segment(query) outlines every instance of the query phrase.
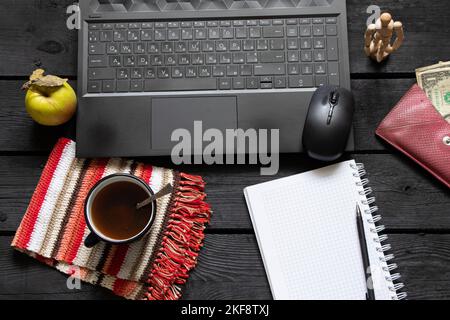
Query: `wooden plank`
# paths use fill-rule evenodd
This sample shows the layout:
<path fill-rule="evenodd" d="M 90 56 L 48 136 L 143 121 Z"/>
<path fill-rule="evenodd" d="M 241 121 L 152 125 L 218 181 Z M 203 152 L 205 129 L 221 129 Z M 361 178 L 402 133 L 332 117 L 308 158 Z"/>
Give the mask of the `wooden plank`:
<path fill-rule="evenodd" d="M 4 92 L 0 97 L 0 151 L 49 151 L 59 137 L 63 135 L 74 136 L 75 118 L 68 124 L 55 128 L 44 127 L 34 123 L 25 111 L 24 102 L 24 93 L 19 90 L 24 81 L 8 80 L 0 80 L 0 86 Z M 352 85 L 357 107 L 354 124 L 355 128 L 356 150 L 360 151 L 371 150 L 384 150 L 386 146 L 376 139 L 374 133 L 377 126 L 385 116 L 411 86 L 415 81 L 407 79 L 396 80 L 390 79 L 381 80 L 353 80 Z M 76 82 L 71 82 L 72 86 L 76 87 Z"/>
<path fill-rule="evenodd" d="M 66 26 L 66 19 L 70 16 L 66 15 L 66 8 L 75 2 L 71 0 L 58 1 L 42 0 L 22 1 L 9 0 L 0 2 L 0 62 L 0 76 L 28 76 L 37 66 L 43 67 L 49 72 L 53 74 L 72 76 L 76 75 L 77 57 L 77 32 L 69 30 Z"/>
<path fill-rule="evenodd" d="M 208 235 L 205 246 L 201 253 L 199 264 L 191 276 L 185 292 L 185 299 L 267 299 L 271 297 L 258 249 L 253 235 Z M 66 276 L 57 271 L 38 262 L 29 257 L 10 248 L 11 237 L 0 237 L 0 299 L 61 299 L 110 299 L 116 297 L 105 289 L 100 289 L 88 284 L 82 283 L 81 290 L 69 290 L 66 285 Z"/>
<path fill-rule="evenodd" d="M 447 39 L 450 31 L 450 22 L 445 19 L 437 19 L 447 10 L 448 2 L 443 0 L 437 1 L 429 1 L 413 0 L 406 3 L 401 1 L 388 1 L 376 2 L 369 0 L 347 0 L 348 14 L 349 44 L 351 73 L 355 74 L 364 73 L 414 73 L 416 68 L 433 64 L 443 60 L 448 60 L 450 51 L 450 43 L 442 39 Z M 388 11 L 393 15 L 394 19 L 402 22 L 404 26 L 405 40 L 400 49 L 387 60 L 379 64 L 366 57 L 363 50 L 364 46 L 364 33 L 366 29 L 366 21 L 369 16 L 366 11 L 370 5 L 379 5 L 382 11 Z"/>
<path fill-rule="evenodd" d="M 450 196 L 448 190 L 426 172 L 411 161 L 400 155 L 391 155 L 377 154 L 375 155 L 357 155 L 356 160 L 365 163 L 377 200 L 377 204 L 380 208 L 380 213 L 384 217 L 383 222 L 389 230 L 422 229 L 450 230 L 450 218 L 448 207 Z M 302 155 L 283 155 L 280 160 L 281 164 L 279 173 L 275 177 L 267 176 L 260 176 L 260 168 L 256 166 L 243 165 L 221 166 L 182 166 L 175 169 L 202 175 L 208 183 L 207 189 L 208 200 L 214 211 L 210 229 L 214 230 L 223 229 L 252 229 L 242 190 L 247 186 L 299 173 L 320 167 L 322 165 Z M 0 158 L 0 231 L 9 232 L 14 232 L 18 226 L 37 182 L 46 158 L 42 156 L 5 156 Z M 168 166 L 168 158 L 158 158 L 147 161 L 157 166 Z"/>
<path fill-rule="evenodd" d="M 74 2 L 70 0 L 59 1 L 43 0 L 22 1 L 4 0 L 0 2 L 0 62 L 0 76 L 27 76 L 36 65 L 42 65 L 51 72 L 64 75 L 76 76 L 77 39 L 77 32 L 66 28 L 66 7 Z M 447 19 L 435 19 L 448 9 L 448 4 L 446 0 L 432 1 L 410 0 L 407 5 L 401 2 L 391 0 L 382 2 L 381 9 L 391 11 L 395 18 L 403 22 L 405 26 L 406 37 L 404 45 L 390 60 L 380 65 L 373 63 L 365 56 L 363 50 L 365 25 L 368 15 L 365 9 L 374 2 L 370 0 L 348 0 L 348 20 L 351 73 L 402 72 L 412 73 L 416 67 L 423 66 L 447 59 L 450 51 L 450 45 L 447 40 L 450 29 L 450 24 Z"/>
<path fill-rule="evenodd" d="M 184 293 L 184 299 L 271 299 L 271 295 L 254 235 L 207 235 L 205 246 L 200 255 L 198 267 L 192 272 Z M 450 279 L 448 271 L 448 266 L 450 262 L 450 235 L 404 235 L 390 235 L 389 241 L 393 247 L 392 253 L 396 255 L 395 261 L 398 265 L 410 299 L 450 299 Z M 105 290 L 83 283 L 81 291 L 71 291 L 66 288 L 66 277 L 58 272 L 20 253 L 13 251 L 9 246 L 12 237 L 0 237 L 0 299 L 110 299 L 115 297 Z"/>

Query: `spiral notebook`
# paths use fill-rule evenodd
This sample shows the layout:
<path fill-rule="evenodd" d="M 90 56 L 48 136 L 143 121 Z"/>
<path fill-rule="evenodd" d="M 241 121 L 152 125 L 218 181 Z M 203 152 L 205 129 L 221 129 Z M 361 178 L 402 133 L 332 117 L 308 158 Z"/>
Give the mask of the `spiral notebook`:
<path fill-rule="evenodd" d="M 385 243 L 387 236 L 378 234 L 385 228 L 377 222 L 382 218 L 376 214 L 378 208 L 373 205 L 375 200 L 371 195 L 372 191 L 365 176 L 364 166 L 352 160 L 305 173 L 245 188 L 244 192 L 274 299 L 289 300 L 303 299 L 318 300 L 364 299 L 367 289 L 357 228 L 355 211 L 357 202 L 362 210 L 376 300 L 397 300 L 406 298 L 406 292 L 398 292 L 403 288 L 403 284 L 397 281 L 401 276 L 392 272 L 398 267 L 392 262 L 393 254 L 384 254 L 391 246 Z"/>

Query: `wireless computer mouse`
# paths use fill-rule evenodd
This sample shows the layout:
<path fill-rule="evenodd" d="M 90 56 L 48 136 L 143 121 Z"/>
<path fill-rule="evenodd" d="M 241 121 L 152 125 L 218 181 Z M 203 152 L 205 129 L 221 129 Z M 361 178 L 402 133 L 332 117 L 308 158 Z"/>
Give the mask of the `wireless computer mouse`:
<path fill-rule="evenodd" d="M 309 109 L 305 123 L 303 134 L 303 144 L 306 151 L 310 157 L 322 161 L 333 161 L 341 157 L 347 145 L 352 126 L 355 106 L 353 95 L 349 90 L 334 86 L 324 86 L 317 89 L 311 100 Z"/>

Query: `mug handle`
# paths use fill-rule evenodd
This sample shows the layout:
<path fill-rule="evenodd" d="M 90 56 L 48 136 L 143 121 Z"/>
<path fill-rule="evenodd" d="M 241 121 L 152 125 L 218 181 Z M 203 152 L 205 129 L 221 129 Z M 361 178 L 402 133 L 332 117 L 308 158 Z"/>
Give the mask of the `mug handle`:
<path fill-rule="evenodd" d="M 94 233 L 92 231 L 86 238 L 84 242 L 85 247 L 90 248 L 94 247 L 97 244 L 102 240 Z"/>

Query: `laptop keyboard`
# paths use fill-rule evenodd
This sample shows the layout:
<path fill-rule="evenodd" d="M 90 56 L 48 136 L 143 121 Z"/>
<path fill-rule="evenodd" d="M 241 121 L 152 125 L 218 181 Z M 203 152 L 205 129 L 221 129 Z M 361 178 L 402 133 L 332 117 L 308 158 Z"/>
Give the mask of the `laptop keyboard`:
<path fill-rule="evenodd" d="M 338 25 L 336 17 L 316 17 L 312 18 L 292 18 L 280 19 L 187 21 L 89 24 L 88 37 L 88 72 L 87 93 L 113 93 L 202 90 L 244 90 L 299 88 L 309 88 L 328 84 L 339 85 Z"/>

